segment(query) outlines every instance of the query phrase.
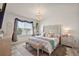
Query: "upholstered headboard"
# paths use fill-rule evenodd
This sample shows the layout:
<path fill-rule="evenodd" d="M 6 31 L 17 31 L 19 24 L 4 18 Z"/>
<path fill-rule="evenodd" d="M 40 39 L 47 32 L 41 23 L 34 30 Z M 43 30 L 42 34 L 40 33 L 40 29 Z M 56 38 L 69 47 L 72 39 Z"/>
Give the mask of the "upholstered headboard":
<path fill-rule="evenodd" d="M 47 25 L 43 27 L 43 32 L 46 33 L 55 33 L 55 34 L 60 36 L 61 34 L 61 25 Z"/>

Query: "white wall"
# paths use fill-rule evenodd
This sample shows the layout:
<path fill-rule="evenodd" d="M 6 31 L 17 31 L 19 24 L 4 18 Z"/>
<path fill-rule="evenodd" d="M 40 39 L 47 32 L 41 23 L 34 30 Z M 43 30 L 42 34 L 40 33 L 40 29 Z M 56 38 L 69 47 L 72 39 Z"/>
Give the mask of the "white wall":
<path fill-rule="evenodd" d="M 39 9 L 40 7 L 42 14 L 42 19 L 40 25 L 41 28 L 40 29 L 41 31 L 39 32 L 42 32 L 42 28 L 44 25 L 48 25 L 61 24 L 65 27 L 69 27 L 73 29 L 75 32 L 76 36 L 79 36 L 79 30 L 78 32 L 79 28 L 79 25 L 78 27 L 79 24 L 78 25 L 79 20 L 79 4 L 7 4 L 7 8 L 6 9 L 3 23 L 2 28 L 6 34 L 11 35 L 12 35 L 14 23 L 15 18 L 17 17 L 21 19 L 25 20 L 28 18 L 26 17 L 35 19 L 35 17 L 37 9 Z"/>

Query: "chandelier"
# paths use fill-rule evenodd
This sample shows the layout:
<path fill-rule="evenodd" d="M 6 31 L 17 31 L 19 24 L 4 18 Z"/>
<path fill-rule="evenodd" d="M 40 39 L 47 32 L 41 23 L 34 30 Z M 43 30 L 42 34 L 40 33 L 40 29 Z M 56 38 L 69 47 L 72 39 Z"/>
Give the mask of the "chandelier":
<path fill-rule="evenodd" d="M 39 21 L 42 19 L 42 15 L 40 9 L 38 9 L 36 15 L 36 20 Z"/>

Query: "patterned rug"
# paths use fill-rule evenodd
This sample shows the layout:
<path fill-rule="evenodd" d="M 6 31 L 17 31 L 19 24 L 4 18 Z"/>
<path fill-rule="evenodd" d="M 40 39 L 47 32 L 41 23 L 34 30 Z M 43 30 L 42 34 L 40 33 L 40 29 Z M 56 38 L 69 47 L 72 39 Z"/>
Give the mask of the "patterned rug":
<path fill-rule="evenodd" d="M 58 47 L 54 50 L 50 56 L 63 56 L 67 55 L 66 52 L 67 51 L 65 46 L 60 46 Z M 32 48 L 29 44 L 26 48 L 26 45 L 24 45 L 24 48 L 28 50 L 32 55 L 37 56 L 37 52 L 36 49 Z M 42 53 L 42 50 L 39 50 L 39 56 L 49 56 L 49 54 L 45 52 Z"/>

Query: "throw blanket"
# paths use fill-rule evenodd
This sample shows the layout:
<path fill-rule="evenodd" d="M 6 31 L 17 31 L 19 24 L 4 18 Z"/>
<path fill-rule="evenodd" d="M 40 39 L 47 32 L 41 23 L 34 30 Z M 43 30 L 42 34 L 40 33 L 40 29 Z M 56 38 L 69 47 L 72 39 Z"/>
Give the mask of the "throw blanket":
<path fill-rule="evenodd" d="M 55 44 L 54 40 L 50 40 L 52 41 L 49 41 L 53 49 L 55 48 Z"/>

